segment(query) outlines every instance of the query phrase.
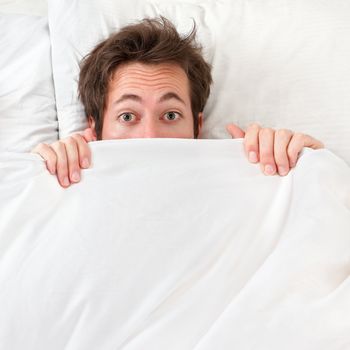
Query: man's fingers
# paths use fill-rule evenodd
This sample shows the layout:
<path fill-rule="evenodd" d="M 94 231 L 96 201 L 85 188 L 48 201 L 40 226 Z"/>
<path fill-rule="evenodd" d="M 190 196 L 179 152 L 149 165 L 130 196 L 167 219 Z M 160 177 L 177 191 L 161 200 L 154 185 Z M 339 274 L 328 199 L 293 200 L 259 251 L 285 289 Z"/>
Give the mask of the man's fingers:
<path fill-rule="evenodd" d="M 80 181 L 80 173 L 79 156 L 78 145 L 76 139 L 72 137 L 67 137 L 64 141 L 67 157 L 68 170 L 69 178 L 70 182 L 76 182 Z"/>
<path fill-rule="evenodd" d="M 323 143 L 315 139 L 308 135 L 304 134 L 298 132 L 294 134 L 289 144 L 287 152 L 290 161 L 290 165 L 291 167 L 295 167 L 300 153 L 304 147 L 309 147 L 315 149 L 325 148 L 324 147 Z"/>
<path fill-rule="evenodd" d="M 276 172 L 276 165 L 274 159 L 274 130 L 270 128 L 262 128 L 259 132 L 259 146 L 260 162 L 262 171 L 267 175 L 274 175 Z"/>
<path fill-rule="evenodd" d="M 57 177 L 59 182 L 62 187 L 68 187 L 73 182 L 80 182 L 81 173 L 80 169 L 89 167 L 91 163 L 91 152 L 87 142 L 83 135 L 77 133 L 62 140 L 57 141 L 50 145 L 42 143 L 35 147 L 31 152 L 39 154 L 46 161 L 46 165 L 50 173 L 53 174 L 57 173 Z M 87 136 L 88 138 L 92 135 Z"/>
<path fill-rule="evenodd" d="M 314 150 L 324 148 L 324 144 L 320 141 L 306 134 L 303 134 L 304 138 L 304 147 L 308 147 L 314 149 Z"/>
<path fill-rule="evenodd" d="M 232 124 L 228 124 L 226 127 L 227 130 L 232 137 L 233 138 L 244 138 L 245 134 L 245 132 L 240 128 L 236 125 L 231 123 Z"/>
<path fill-rule="evenodd" d="M 259 162 L 259 131 L 261 130 L 261 126 L 257 123 L 253 123 L 248 126 L 245 136 L 244 141 L 244 146 L 245 152 L 250 162 L 255 163 Z"/>
<path fill-rule="evenodd" d="M 56 173 L 56 163 L 57 159 L 56 154 L 52 148 L 48 145 L 44 143 L 39 143 L 31 152 L 31 153 L 35 153 L 40 155 L 46 162 L 46 166 L 49 171 L 52 175 Z"/>
<path fill-rule="evenodd" d="M 289 130 L 285 129 L 275 130 L 274 145 L 274 155 L 276 166 L 277 164 L 278 173 L 283 176 L 287 175 L 290 169 L 290 165 L 289 158 L 287 152 L 288 145 L 290 141 L 293 136 L 293 132 Z"/>
<path fill-rule="evenodd" d="M 65 144 L 59 141 L 55 142 L 51 145 L 51 146 L 56 153 L 57 157 L 57 165 L 56 163 L 57 174 L 58 180 L 62 187 L 68 187 L 70 184 L 68 170 L 68 163 L 66 149 Z"/>
<path fill-rule="evenodd" d="M 75 141 L 76 141 L 78 149 L 79 159 L 79 163 L 81 168 L 87 168 L 90 166 L 91 162 L 91 153 L 90 148 L 87 143 L 86 138 L 78 134 L 72 135 L 72 137 Z"/>
<path fill-rule="evenodd" d="M 80 168 L 88 168 L 91 162 L 91 154 L 90 149 L 84 137 L 78 133 L 67 138 L 63 141 L 65 145 L 67 157 L 68 168 L 69 178 L 71 182 L 79 182 L 81 177 L 81 173 Z"/>
<path fill-rule="evenodd" d="M 82 135 L 86 142 L 96 141 L 97 140 L 96 136 L 95 136 L 93 131 L 92 128 L 86 128 L 83 133 Z"/>

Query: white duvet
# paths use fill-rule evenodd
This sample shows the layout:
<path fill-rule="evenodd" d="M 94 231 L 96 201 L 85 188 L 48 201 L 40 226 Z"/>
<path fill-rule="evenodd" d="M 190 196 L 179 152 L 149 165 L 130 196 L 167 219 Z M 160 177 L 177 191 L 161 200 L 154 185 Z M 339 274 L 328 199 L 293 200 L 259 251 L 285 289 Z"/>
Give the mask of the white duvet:
<path fill-rule="evenodd" d="M 184 350 L 313 349 L 317 350 L 350 349 L 350 168 L 340 159 L 327 150 L 304 150 L 295 169 L 286 177 L 267 177 L 262 174 L 259 165 L 250 164 L 245 157 L 241 140 L 130 139 L 91 143 L 93 166 L 82 173 L 82 182 L 65 189 L 60 187 L 39 156 L 31 154 L 2 154 L 0 161 L 0 350 L 7 350 L 118 350 Z"/>

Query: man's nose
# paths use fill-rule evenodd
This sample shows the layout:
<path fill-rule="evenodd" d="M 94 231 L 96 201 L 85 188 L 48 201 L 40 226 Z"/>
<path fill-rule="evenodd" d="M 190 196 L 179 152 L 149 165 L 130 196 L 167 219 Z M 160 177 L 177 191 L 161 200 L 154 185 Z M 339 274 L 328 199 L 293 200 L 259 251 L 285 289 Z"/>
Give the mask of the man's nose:
<path fill-rule="evenodd" d="M 145 124 L 143 132 L 143 137 L 146 138 L 157 138 L 161 137 L 161 132 L 160 127 L 157 123 L 157 122 L 153 120 L 149 121 L 149 119 Z"/>

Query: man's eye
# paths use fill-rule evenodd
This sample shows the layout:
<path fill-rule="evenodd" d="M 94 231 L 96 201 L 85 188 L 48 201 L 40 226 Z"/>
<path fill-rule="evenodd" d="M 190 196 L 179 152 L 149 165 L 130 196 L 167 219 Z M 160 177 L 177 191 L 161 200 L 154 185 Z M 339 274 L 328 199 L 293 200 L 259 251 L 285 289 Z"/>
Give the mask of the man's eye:
<path fill-rule="evenodd" d="M 135 115 L 131 113 L 124 113 L 118 117 L 122 119 L 122 121 L 126 122 L 130 122 L 133 118 L 134 116 L 135 118 Z"/>
<path fill-rule="evenodd" d="M 167 112 L 165 115 L 165 117 L 169 119 L 170 120 L 175 120 L 175 119 L 180 117 L 180 114 L 176 112 L 170 111 L 171 112 Z"/>

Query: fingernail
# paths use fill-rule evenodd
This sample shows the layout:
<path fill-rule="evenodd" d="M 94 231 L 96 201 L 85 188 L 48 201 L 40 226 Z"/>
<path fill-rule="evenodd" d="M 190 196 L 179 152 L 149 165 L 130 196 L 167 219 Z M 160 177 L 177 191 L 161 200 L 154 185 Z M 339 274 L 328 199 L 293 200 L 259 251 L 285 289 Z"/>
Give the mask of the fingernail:
<path fill-rule="evenodd" d="M 266 165 L 264 169 L 265 174 L 268 175 L 273 175 L 275 171 L 274 167 L 273 167 L 270 165 Z"/>
<path fill-rule="evenodd" d="M 258 161 L 256 153 L 251 151 L 248 156 L 250 162 L 256 163 Z"/>
<path fill-rule="evenodd" d="M 89 162 L 87 158 L 84 158 L 82 162 L 82 166 L 85 168 L 88 168 L 89 166 Z"/>
<path fill-rule="evenodd" d="M 74 182 L 78 182 L 80 180 L 80 176 L 78 172 L 76 171 L 75 172 L 74 171 L 72 175 L 72 179 Z"/>
<path fill-rule="evenodd" d="M 68 177 L 65 177 L 63 180 L 63 185 L 65 186 L 69 186 L 70 183 Z"/>
<path fill-rule="evenodd" d="M 283 176 L 287 174 L 288 173 L 287 169 L 283 166 L 281 166 L 277 168 L 279 169 L 278 170 L 279 174 Z"/>

